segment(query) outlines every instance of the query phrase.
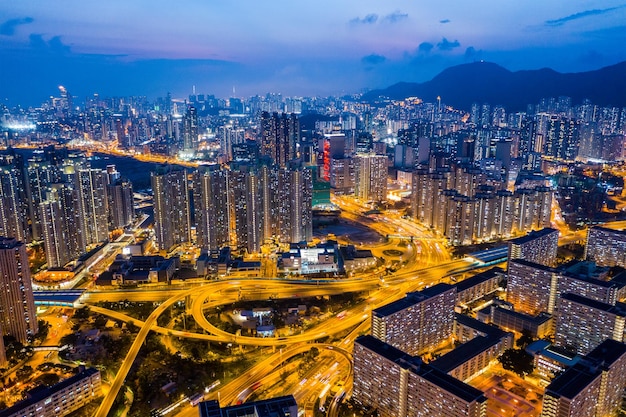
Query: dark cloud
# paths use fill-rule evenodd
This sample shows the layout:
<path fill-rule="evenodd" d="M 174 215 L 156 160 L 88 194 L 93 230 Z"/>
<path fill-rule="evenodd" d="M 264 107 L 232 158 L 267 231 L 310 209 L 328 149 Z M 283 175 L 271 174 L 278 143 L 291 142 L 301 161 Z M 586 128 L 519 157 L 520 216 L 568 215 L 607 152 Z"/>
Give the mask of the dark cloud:
<path fill-rule="evenodd" d="M 60 36 L 55 36 L 46 41 L 41 34 L 30 34 L 29 37 L 30 47 L 41 52 L 49 52 L 57 54 L 67 54 L 71 52 L 70 47 L 63 43 Z"/>
<path fill-rule="evenodd" d="M 439 23 L 443 24 L 450 23 L 450 20 L 448 19 L 442 19 L 444 20 L 440 20 Z"/>
<path fill-rule="evenodd" d="M 473 62 L 481 59 L 482 52 L 483 51 L 477 50 L 472 46 L 469 47 L 465 49 L 464 57 L 465 61 Z"/>
<path fill-rule="evenodd" d="M 392 13 L 387 15 L 382 18 L 382 22 L 391 23 L 395 23 L 399 22 L 408 18 L 408 14 L 407 13 L 403 13 L 399 11 L 396 11 Z"/>
<path fill-rule="evenodd" d="M 377 22 L 378 20 L 378 15 L 376 14 L 368 14 L 363 18 L 357 17 L 351 20 L 350 21 L 351 24 L 373 24 Z"/>
<path fill-rule="evenodd" d="M 434 47 L 435 46 L 431 43 L 427 42 L 424 42 L 420 43 L 417 49 L 418 53 L 423 54 L 428 54 Z"/>
<path fill-rule="evenodd" d="M 591 16 L 595 16 L 600 15 L 611 12 L 615 10 L 620 9 L 626 7 L 626 5 L 622 5 L 620 6 L 603 9 L 593 9 L 587 10 L 557 19 L 552 20 L 548 20 L 544 23 L 548 26 L 560 26 L 570 21 L 571 21 Z"/>
<path fill-rule="evenodd" d="M 449 51 L 460 46 L 459 40 L 449 41 L 444 37 L 441 42 L 437 43 L 437 48 L 442 51 Z"/>
<path fill-rule="evenodd" d="M 375 54 L 369 54 L 371 55 L 364 56 L 361 60 L 362 63 L 366 65 L 377 65 L 382 63 L 386 61 L 386 57 L 381 55 Z"/>
<path fill-rule="evenodd" d="M 10 19 L 1 24 L 0 25 L 0 35 L 11 36 L 15 34 L 16 29 L 18 26 L 32 23 L 35 20 L 31 17 L 20 18 Z"/>

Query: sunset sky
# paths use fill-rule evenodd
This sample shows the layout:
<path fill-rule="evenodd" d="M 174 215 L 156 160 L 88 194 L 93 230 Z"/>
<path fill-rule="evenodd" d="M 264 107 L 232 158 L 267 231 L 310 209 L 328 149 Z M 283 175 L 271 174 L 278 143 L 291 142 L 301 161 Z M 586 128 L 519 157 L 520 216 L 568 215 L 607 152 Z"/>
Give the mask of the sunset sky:
<path fill-rule="evenodd" d="M 476 60 L 491 61 L 513 70 L 549 67 L 561 72 L 575 72 L 595 69 L 626 60 L 626 4 L 613 1 L 572 1 L 513 2 L 497 0 L 423 2 L 414 0 L 366 1 L 299 1 L 125 0 L 90 1 L 80 0 L 7 0 L 0 3 L 0 98 L 7 104 L 37 105 L 56 92 L 60 83 L 80 99 L 90 94 L 163 96 L 169 91 L 176 97 L 188 96 L 194 84 L 198 92 L 224 97 L 234 95 L 242 97 L 269 92 L 279 92 L 286 95 L 323 95 L 353 93 L 368 88 L 384 87 L 399 81 L 426 81 L 446 67 Z"/>

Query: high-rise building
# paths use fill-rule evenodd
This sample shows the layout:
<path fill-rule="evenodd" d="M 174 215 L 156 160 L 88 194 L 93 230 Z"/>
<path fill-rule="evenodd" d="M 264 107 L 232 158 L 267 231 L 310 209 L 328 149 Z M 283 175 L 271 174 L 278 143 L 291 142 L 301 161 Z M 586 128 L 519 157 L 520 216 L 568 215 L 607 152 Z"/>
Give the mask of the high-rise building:
<path fill-rule="evenodd" d="M 108 177 L 106 171 L 95 169 L 85 169 L 77 168 L 74 174 L 74 187 L 77 192 L 78 200 L 78 209 L 80 216 L 80 226 L 87 245 L 95 244 L 104 241 L 108 239 L 108 203 L 106 194 L 108 182 Z"/>
<path fill-rule="evenodd" d="M 182 136 L 182 150 L 185 152 L 195 152 L 198 147 L 199 136 L 198 117 L 196 108 L 193 106 L 188 106 L 186 113 L 183 117 L 182 124 L 183 129 Z"/>
<path fill-rule="evenodd" d="M 300 166 L 293 166 L 289 169 L 281 169 L 278 173 L 278 201 L 279 232 L 278 234 L 280 241 L 289 243 L 306 242 L 312 240 L 312 201 L 313 183 L 311 170 Z"/>
<path fill-rule="evenodd" d="M 86 243 L 80 209 L 78 202 L 78 192 L 67 184 L 55 184 L 51 186 L 47 198 L 39 205 L 39 214 L 41 225 L 42 235 L 48 268 L 62 268 L 72 260 L 77 258 L 85 251 Z"/>
<path fill-rule="evenodd" d="M 558 281 L 558 273 L 555 269 L 520 259 L 514 259 L 509 261 L 508 266 L 507 301 L 513 304 L 515 309 L 530 315 L 534 315 L 544 312 L 552 313 L 555 308 L 557 295 Z"/>
<path fill-rule="evenodd" d="M 626 322 L 626 304 L 620 303 L 612 305 L 597 301 L 574 294 L 566 293 L 560 296 L 558 304 L 555 339 L 555 344 L 581 354 L 586 355 L 607 339 L 611 339 L 623 342 Z"/>
<path fill-rule="evenodd" d="M 626 345 L 612 340 L 605 340 L 579 362 L 566 370 L 554 379 L 546 388 L 543 400 L 541 417 L 594 417 L 615 415 L 621 405 L 626 378 Z"/>
<path fill-rule="evenodd" d="M 176 170 L 171 167 L 166 167 L 150 174 L 154 198 L 154 226 L 158 249 L 167 251 L 171 250 L 174 246 L 191 241 L 191 226 L 189 192 L 186 170 Z"/>
<path fill-rule="evenodd" d="M 372 311 L 372 335 L 378 339 L 412 355 L 420 354 L 434 348 L 451 337 L 454 320 L 454 309 L 456 301 L 456 288 L 451 285 L 441 283 L 418 292 L 409 293 L 406 297 Z"/>
<path fill-rule="evenodd" d="M 107 186 L 107 191 L 109 222 L 109 227 L 112 229 L 122 228 L 131 224 L 135 215 L 132 183 L 125 179 L 119 178 Z"/>
<path fill-rule="evenodd" d="M 241 250 L 246 250 L 250 253 L 258 253 L 263 242 L 263 229 L 264 223 L 262 194 L 263 188 L 260 179 L 258 170 L 255 165 L 242 163 L 232 165 L 229 177 L 229 199 L 234 203 L 230 205 L 231 215 L 231 223 L 234 227 L 234 234 L 236 247 Z"/>
<path fill-rule="evenodd" d="M 260 121 L 261 129 L 260 136 L 261 150 L 261 154 L 268 156 L 280 167 L 283 168 L 287 166 L 288 162 L 299 157 L 299 153 L 300 137 L 301 133 L 299 120 L 296 114 L 283 114 L 262 112 Z"/>
<path fill-rule="evenodd" d="M 386 200 L 387 195 L 388 161 L 387 157 L 383 155 L 362 154 L 354 157 L 355 173 L 355 195 L 360 199 L 367 201 L 371 201 L 380 202 Z"/>
<path fill-rule="evenodd" d="M 617 266 L 626 267 L 626 230 L 616 230 L 598 226 L 588 228 L 587 241 L 585 252 L 585 258 L 598 264 L 604 266 Z"/>
<path fill-rule="evenodd" d="M 558 230 L 550 228 L 546 228 L 536 231 L 532 231 L 525 236 L 508 241 L 508 259 L 522 259 L 531 262 L 541 264 L 547 266 L 555 266 L 558 246 L 558 240 L 559 234 Z"/>
<path fill-rule="evenodd" d="M 33 157 L 28 161 L 28 165 L 26 169 L 27 175 L 27 181 L 28 210 L 32 225 L 32 236 L 33 240 L 38 240 L 42 239 L 42 221 L 40 213 L 40 204 L 45 201 L 52 185 L 61 182 L 61 173 L 57 165 L 40 157 Z"/>
<path fill-rule="evenodd" d="M 218 249 L 229 244 L 230 240 L 229 231 L 229 222 L 228 177 L 229 171 L 217 165 L 202 167 L 194 174 L 193 187 L 194 185 L 194 203 L 197 243 L 201 248 L 211 250 Z"/>
<path fill-rule="evenodd" d="M 21 241 L 30 241 L 31 234 L 28 224 L 28 211 L 26 187 L 24 179 L 22 163 L 18 162 L 22 159 L 14 155 L 0 155 L 0 236 L 7 236 L 14 237 Z"/>
<path fill-rule="evenodd" d="M 361 336 L 355 340 L 353 356 L 354 360 L 354 378 L 352 398 L 359 403 L 377 409 L 381 417 L 394 417 L 401 416 L 414 417 L 457 416 L 482 417 L 486 415 L 487 400 L 482 392 L 431 366 L 424 364 L 418 357 L 413 357 L 398 349 L 371 336 Z"/>
<path fill-rule="evenodd" d="M 30 337 L 34 336 L 38 330 L 38 326 L 34 302 L 28 258 L 25 244 L 13 238 L 0 237 L 0 283 L 1 287 L 0 296 L 0 317 L 2 334 L 11 335 L 22 343 L 26 343 Z"/>
<path fill-rule="evenodd" d="M 355 182 L 355 172 L 354 159 L 349 157 L 342 157 L 340 158 L 331 158 L 330 167 L 330 185 L 336 195 L 350 195 L 354 194 Z"/>

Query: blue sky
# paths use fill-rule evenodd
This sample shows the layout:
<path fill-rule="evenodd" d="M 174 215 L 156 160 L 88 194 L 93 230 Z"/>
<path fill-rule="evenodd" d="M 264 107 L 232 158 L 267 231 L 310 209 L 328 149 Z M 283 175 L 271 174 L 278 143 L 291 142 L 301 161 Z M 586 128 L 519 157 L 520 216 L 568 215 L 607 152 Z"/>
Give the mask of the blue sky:
<path fill-rule="evenodd" d="M 549 67 L 562 72 L 575 72 L 594 69 L 626 60 L 626 3 L 618 1 L 511 1 L 494 0 L 421 2 L 413 0 L 362 1 L 344 0 L 255 1 L 245 0 L 110 0 L 97 2 L 89 0 L 5 0 L 0 3 L 0 97 L 5 103 L 34 105 L 57 93 L 57 85 L 65 85 L 73 95 L 82 98 L 89 94 L 163 96 L 168 91 L 179 98 L 188 95 L 194 84 L 198 92 L 225 97 L 235 94 L 241 97 L 268 92 L 279 92 L 286 95 L 322 95 L 352 93 L 367 88 L 385 87 L 399 81 L 426 81 L 446 67 L 480 59 L 497 63 L 511 70 Z"/>

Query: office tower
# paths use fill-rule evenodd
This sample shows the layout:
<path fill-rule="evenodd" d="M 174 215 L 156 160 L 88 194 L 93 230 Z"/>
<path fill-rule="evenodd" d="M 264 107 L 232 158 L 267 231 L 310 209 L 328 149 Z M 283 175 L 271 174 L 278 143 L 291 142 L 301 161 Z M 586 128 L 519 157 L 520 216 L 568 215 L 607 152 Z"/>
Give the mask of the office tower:
<path fill-rule="evenodd" d="M 286 167 L 288 162 L 299 157 L 300 131 L 300 124 L 297 115 L 293 114 L 288 115 L 275 113 L 262 112 L 260 120 L 261 131 L 260 134 L 261 154 L 268 156 L 278 165 L 282 168 Z"/>
<path fill-rule="evenodd" d="M 508 260 L 521 259 L 531 262 L 541 264 L 547 266 L 555 266 L 558 246 L 558 240 L 559 234 L 558 230 L 550 228 L 546 228 L 536 231 L 532 231 L 525 236 L 508 241 Z"/>
<path fill-rule="evenodd" d="M 586 354 L 593 350 L 606 339 L 612 339 L 622 342 L 624 338 L 624 333 L 626 321 L 626 304 L 620 303 L 612 305 L 597 301 L 574 294 L 566 293 L 560 295 L 558 305 L 555 339 L 555 344 L 580 354 Z"/>
<path fill-rule="evenodd" d="M 588 229 L 587 240 L 585 251 L 585 259 L 595 262 L 599 265 L 608 266 L 617 266 L 626 267 L 626 231 L 610 229 L 599 226 L 595 226 Z"/>
<path fill-rule="evenodd" d="M 48 194 L 46 200 L 40 204 L 39 209 L 42 233 L 48 268 L 62 268 L 72 260 L 77 258 L 85 251 L 86 243 L 78 200 L 78 192 L 66 184 L 53 184 Z"/>
<path fill-rule="evenodd" d="M 555 269 L 520 259 L 509 260 L 508 269 L 507 296 L 507 301 L 513 304 L 515 310 L 523 312 L 527 314 L 534 315 L 544 312 L 553 313 L 556 303 L 558 283 L 558 273 Z"/>
<path fill-rule="evenodd" d="M 7 236 L 14 237 L 20 241 L 30 241 L 31 234 L 29 229 L 27 211 L 28 211 L 26 187 L 24 180 L 23 169 L 18 158 L 13 155 L 0 155 L 0 236 Z"/>
<path fill-rule="evenodd" d="M 87 245 L 94 244 L 108 240 L 108 205 L 106 191 L 107 191 L 108 179 L 106 171 L 95 169 L 87 169 L 77 168 L 73 176 L 74 182 L 74 187 L 78 195 L 78 208 L 80 215 L 80 226 Z"/>
<path fill-rule="evenodd" d="M 376 309 L 372 311 L 372 335 L 378 339 L 412 355 L 416 355 L 427 351 L 437 346 L 451 336 L 454 319 L 454 311 L 456 296 L 456 288 L 448 284 L 438 284 L 418 292 L 409 293 L 405 298 Z"/>
<path fill-rule="evenodd" d="M 229 199 L 234 203 L 230 205 L 231 215 L 231 222 L 234 226 L 234 235 L 236 243 L 236 247 L 241 250 L 246 250 L 250 253 L 258 253 L 263 242 L 263 229 L 264 223 L 262 194 L 263 190 L 257 167 L 251 164 L 241 163 L 231 165 L 231 170 L 229 178 Z"/>
<path fill-rule="evenodd" d="M 228 182 L 228 171 L 217 165 L 201 167 L 194 174 L 193 182 L 194 194 L 194 203 L 197 243 L 201 248 L 212 250 L 218 249 L 229 244 L 230 239 L 229 235 Z"/>
<path fill-rule="evenodd" d="M 541 417 L 584 417 L 611 416 L 616 414 L 621 405 L 626 378 L 626 345 L 612 340 L 605 340 L 579 362 L 566 370 L 558 376 L 546 387 L 543 400 Z"/>
<path fill-rule="evenodd" d="M 355 195 L 360 199 L 367 201 L 371 201 L 380 202 L 386 200 L 387 195 L 388 161 L 387 157 L 382 155 L 363 154 L 365 155 L 358 155 L 354 157 L 355 171 Z"/>
<path fill-rule="evenodd" d="M 402 351 L 371 336 L 361 336 L 355 340 L 353 355 L 354 361 L 354 380 L 352 397 L 357 403 L 377 409 L 381 417 L 395 417 L 399 416 L 416 417 L 457 416 L 482 417 L 486 415 L 487 400 L 482 392 L 433 367 L 422 363 L 420 359 L 409 355 Z"/>
<path fill-rule="evenodd" d="M 243 416 L 266 417 L 298 417 L 298 406 L 293 396 L 289 395 L 280 397 L 262 400 L 221 408 L 217 400 L 201 402 L 198 406 L 200 417 L 226 417 Z"/>
<path fill-rule="evenodd" d="M 196 151 L 198 147 L 199 136 L 198 120 L 197 109 L 193 106 L 188 106 L 187 110 L 182 120 L 182 150 L 185 152 L 190 152 L 192 153 Z"/>
<path fill-rule="evenodd" d="M 25 244 L 13 238 L 0 237 L 0 283 L 1 287 L 0 296 L 0 317 L 2 334 L 13 335 L 20 343 L 27 343 L 29 338 L 37 333 L 38 325 L 34 303 L 28 258 Z"/>
<path fill-rule="evenodd" d="M 174 246 L 191 241 L 191 227 L 189 193 L 186 170 L 177 170 L 168 166 L 151 173 L 151 180 L 154 198 L 154 225 L 158 248 L 167 251 L 171 250 Z"/>
<path fill-rule="evenodd" d="M 126 227 L 132 223 L 135 215 L 134 207 L 133 188 L 131 182 L 123 178 L 119 178 L 107 185 L 107 190 L 109 225 L 111 230 Z"/>

